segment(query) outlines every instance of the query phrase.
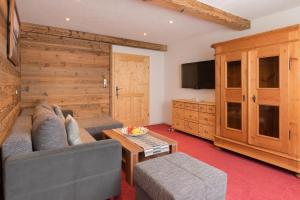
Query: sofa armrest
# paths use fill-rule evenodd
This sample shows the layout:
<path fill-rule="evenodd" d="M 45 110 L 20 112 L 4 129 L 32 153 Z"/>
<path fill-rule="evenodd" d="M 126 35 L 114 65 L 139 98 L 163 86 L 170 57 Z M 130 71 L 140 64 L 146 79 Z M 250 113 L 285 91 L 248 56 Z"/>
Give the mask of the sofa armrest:
<path fill-rule="evenodd" d="M 62 149 L 46 151 L 40 151 L 18 156 L 12 156 L 5 160 L 4 165 L 4 192 L 6 200 L 12 199 L 17 200 L 32 199 L 30 200 L 41 199 L 45 200 L 56 199 L 62 199 L 66 200 L 77 199 L 95 199 L 110 198 L 105 196 L 106 190 L 115 190 L 111 193 L 116 193 L 120 192 L 121 174 L 121 145 L 116 140 L 105 140 L 92 143 L 74 146 L 70 146 L 66 148 Z M 110 189 L 112 183 L 115 187 Z"/>

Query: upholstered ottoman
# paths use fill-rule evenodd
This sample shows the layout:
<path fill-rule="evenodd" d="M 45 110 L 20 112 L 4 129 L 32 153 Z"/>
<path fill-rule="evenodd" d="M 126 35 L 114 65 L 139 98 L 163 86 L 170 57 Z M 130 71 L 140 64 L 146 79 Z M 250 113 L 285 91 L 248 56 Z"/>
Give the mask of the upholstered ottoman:
<path fill-rule="evenodd" d="M 134 173 L 134 178 L 136 189 L 136 200 L 205 200 L 223 200 L 226 198 L 227 178 L 226 173 L 207 164 L 193 158 L 183 153 L 176 153 L 142 162 L 137 164 Z"/>

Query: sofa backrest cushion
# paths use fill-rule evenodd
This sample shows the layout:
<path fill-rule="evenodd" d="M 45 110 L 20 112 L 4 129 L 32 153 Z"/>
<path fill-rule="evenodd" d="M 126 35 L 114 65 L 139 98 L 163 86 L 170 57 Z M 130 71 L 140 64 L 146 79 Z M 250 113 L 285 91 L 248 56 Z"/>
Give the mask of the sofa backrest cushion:
<path fill-rule="evenodd" d="M 80 138 L 80 132 L 78 124 L 74 118 L 70 115 L 68 115 L 65 121 L 65 126 L 67 134 L 68 141 L 69 145 L 75 145 L 82 144 L 82 142 Z"/>
<path fill-rule="evenodd" d="M 53 107 L 52 105 L 55 114 L 62 120 L 64 121 L 62 122 L 65 122 L 65 118 L 61 109 L 60 106 L 59 106 L 55 104 L 53 104 Z"/>
<path fill-rule="evenodd" d="M 12 155 L 16 155 L 28 153 L 33 151 L 32 144 L 31 136 L 32 122 L 32 117 L 29 115 L 25 116 L 19 116 L 16 120 L 13 126 L 10 134 L 3 144 L 2 147 L 2 158 L 5 159 L 10 156 Z"/>
<path fill-rule="evenodd" d="M 32 117 L 34 113 L 34 108 L 23 108 L 20 115 L 23 116 L 28 116 L 28 115 Z"/>
<path fill-rule="evenodd" d="M 62 120 L 57 117 L 55 113 L 50 111 L 45 108 L 39 108 L 34 115 L 33 121 L 32 136 L 33 148 L 35 151 L 44 150 L 48 150 L 62 148 L 68 146 L 67 137 L 66 133 L 65 126 Z"/>

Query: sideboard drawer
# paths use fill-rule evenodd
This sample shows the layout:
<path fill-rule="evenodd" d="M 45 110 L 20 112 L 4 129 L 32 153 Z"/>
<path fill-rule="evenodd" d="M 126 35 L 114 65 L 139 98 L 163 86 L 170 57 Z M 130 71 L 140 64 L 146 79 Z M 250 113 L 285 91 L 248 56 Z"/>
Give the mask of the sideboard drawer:
<path fill-rule="evenodd" d="M 194 111 L 186 110 L 184 112 L 184 119 L 189 121 L 198 122 L 199 118 L 198 117 L 198 112 Z"/>
<path fill-rule="evenodd" d="M 185 121 L 184 124 L 184 130 L 189 133 L 196 135 L 200 134 L 199 133 L 199 124 L 191 122 Z"/>
<path fill-rule="evenodd" d="M 215 106 L 213 105 L 208 105 L 207 108 L 207 113 L 210 113 L 215 114 L 216 110 L 215 112 Z"/>
<path fill-rule="evenodd" d="M 205 125 L 215 126 L 215 115 L 209 114 L 205 114 L 201 113 L 200 115 L 199 113 L 199 122 L 200 124 Z"/>
<path fill-rule="evenodd" d="M 214 140 L 215 131 L 215 127 L 202 125 L 199 125 L 199 136 L 207 139 Z"/>
<path fill-rule="evenodd" d="M 184 109 L 183 108 L 185 107 L 185 103 L 184 102 L 174 101 L 173 102 L 173 107 L 180 108 Z"/>
<path fill-rule="evenodd" d="M 181 130 L 183 131 L 184 129 L 184 120 L 176 119 L 173 118 L 173 121 L 172 128 L 176 129 Z"/>
<path fill-rule="evenodd" d="M 198 104 L 190 103 L 185 103 L 185 109 L 196 111 L 198 111 Z"/>
<path fill-rule="evenodd" d="M 177 108 L 173 108 L 173 118 L 180 119 L 184 119 L 184 109 Z"/>
<path fill-rule="evenodd" d="M 207 111 L 207 105 L 204 105 L 200 104 L 199 107 L 199 112 L 206 113 Z"/>

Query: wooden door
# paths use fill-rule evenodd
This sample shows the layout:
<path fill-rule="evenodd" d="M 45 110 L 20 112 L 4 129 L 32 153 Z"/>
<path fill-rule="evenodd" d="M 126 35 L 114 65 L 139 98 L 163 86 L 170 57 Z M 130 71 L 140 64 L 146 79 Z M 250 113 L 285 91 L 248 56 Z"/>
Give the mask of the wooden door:
<path fill-rule="evenodd" d="M 249 143 L 258 146 L 281 152 L 287 152 L 288 150 L 289 137 L 288 118 L 288 87 L 289 65 L 289 52 L 287 43 L 279 45 L 257 49 L 249 52 L 250 63 L 249 68 L 249 87 L 250 91 L 249 96 L 249 137 Z"/>
<path fill-rule="evenodd" d="M 122 122 L 126 126 L 144 126 L 149 124 L 149 66 L 150 62 L 148 56 L 133 55 L 129 54 L 117 53 L 113 53 L 112 80 L 113 78 L 112 93 L 112 99 L 113 103 L 112 108 L 112 114 L 114 118 Z"/>
<path fill-rule="evenodd" d="M 221 64 L 221 108 L 220 110 L 221 114 L 221 120 L 220 135 L 223 137 L 243 142 L 247 142 L 247 52 L 240 52 L 236 53 L 231 53 L 222 55 L 220 60 Z"/>

